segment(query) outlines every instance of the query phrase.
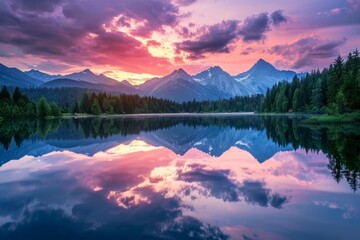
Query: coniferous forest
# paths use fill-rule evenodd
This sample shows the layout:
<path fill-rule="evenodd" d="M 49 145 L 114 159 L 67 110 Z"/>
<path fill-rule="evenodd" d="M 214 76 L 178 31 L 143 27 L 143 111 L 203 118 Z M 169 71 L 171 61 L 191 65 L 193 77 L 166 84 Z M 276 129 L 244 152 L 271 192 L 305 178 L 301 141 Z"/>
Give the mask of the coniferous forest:
<path fill-rule="evenodd" d="M 8 118 L 11 117 L 20 117 L 41 118 L 39 119 L 50 117 L 61 117 L 61 110 L 56 103 L 53 102 L 49 104 L 45 98 L 41 97 L 37 102 L 29 100 L 29 98 L 21 92 L 19 88 L 15 89 L 12 96 L 5 85 L 0 92 L 0 117 Z"/>
<path fill-rule="evenodd" d="M 151 97 L 141 97 L 137 95 L 125 95 L 127 94 L 114 95 L 103 93 L 98 94 L 94 93 L 89 94 L 85 93 L 79 104 L 76 101 L 72 113 L 81 113 L 94 114 L 96 115 L 104 113 L 111 114 L 124 114 L 147 113 L 175 113 L 188 112 L 195 113 L 218 112 L 249 112 L 258 110 L 263 97 L 262 95 L 239 97 L 214 101 L 194 101 L 179 103 L 173 101 Z"/>
<path fill-rule="evenodd" d="M 258 110 L 263 96 L 259 95 L 241 97 L 237 97 L 229 99 L 223 99 L 215 101 L 202 101 L 200 102 L 194 101 L 179 103 L 164 99 L 158 99 L 154 97 L 141 97 L 137 95 L 128 95 L 124 94 L 116 95 L 105 93 L 84 93 L 80 101 L 75 100 L 75 103 L 62 108 L 55 102 L 48 103 L 46 99 L 43 97 L 36 101 L 31 100 L 16 87 L 12 95 L 5 85 L 0 92 L 0 117 L 6 118 L 13 117 L 47 118 L 51 116 L 58 117 L 67 112 L 92 114 L 96 115 L 103 114 L 124 114 L 147 113 L 174 113 L 189 112 L 193 113 L 220 112 L 248 112 Z"/>
<path fill-rule="evenodd" d="M 322 71 L 317 70 L 310 73 L 300 80 L 295 76 L 292 82 L 280 82 L 267 91 L 265 98 L 261 105 L 260 112 L 296 112 L 319 113 L 326 113 L 332 115 L 353 112 L 360 109 L 360 60 L 359 51 L 357 50 L 348 54 L 346 61 L 340 56 L 327 68 Z"/>

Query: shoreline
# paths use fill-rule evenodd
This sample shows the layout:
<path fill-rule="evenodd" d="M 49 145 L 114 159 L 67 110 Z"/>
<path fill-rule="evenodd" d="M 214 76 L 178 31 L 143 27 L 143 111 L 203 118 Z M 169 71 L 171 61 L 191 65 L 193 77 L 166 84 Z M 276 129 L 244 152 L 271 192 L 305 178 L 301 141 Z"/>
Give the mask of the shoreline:
<path fill-rule="evenodd" d="M 309 118 L 304 121 L 307 124 L 328 124 L 347 123 L 359 123 L 360 121 L 360 112 L 355 112 L 351 113 L 347 113 L 338 115 L 327 115 L 329 114 L 316 115 Z"/>
<path fill-rule="evenodd" d="M 253 112 L 233 112 L 231 113 L 148 113 L 126 114 L 110 114 L 92 115 L 92 114 L 64 115 L 60 118 L 65 118 L 63 119 L 70 118 L 125 118 L 146 117 L 197 117 L 218 116 L 248 116 L 257 115 L 257 113 Z"/>
<path fill-rule="evenodd" d="M 125 114 L 102 114 L 98 115 L 90 114 L 80 114 L 76 115 L 72 114 L 66 114 L 61 116 L 61 118 L 110 118 L 143 117 L 197 117 L 218 116 L 277 116 L 300 117 L 305 117 L 309 118 L 315 116 L 320 116 L 320 115 L 304 113 L 270 113 L 248 112 L 232 112 L 214 113 L 216 112 L 208 113 L 192 113 L 186 112 L 188 113 L 147 113 Z"/>
<path fill-rule="evenodd" d="M 360 113 L 358 112 L 348 114 L 336 115 L 317 114 L 307 113 L 270 113 L 248 112 L 241 112 L 205 113 L 188 113 L 147 113 L 125 114 L 102 114 L 98 115 L 88 114 L 74 114 L 66 113 L 61 116 L 57 117 L 49 116 L 43 119 L 38 120 L 65 119 L 70 119 L 93 118 L 153 118 L 160 117 L 158 118 L 185 117 L 221 117 L 260 116 L 268 116 L 279 117 L 283 116 L 297 118 L 303 118 L 302 122 L 303 124 L 316 125 L 336 123 L 360 123 Z M 11 120 L 13 118 L 4 118 L 0 116 L 0 122 L 7 120 Z M 30 119 L 25 117 L 23 119 Z M 38 119 L 36 118 L 30 118 L 33 119 Z"/>

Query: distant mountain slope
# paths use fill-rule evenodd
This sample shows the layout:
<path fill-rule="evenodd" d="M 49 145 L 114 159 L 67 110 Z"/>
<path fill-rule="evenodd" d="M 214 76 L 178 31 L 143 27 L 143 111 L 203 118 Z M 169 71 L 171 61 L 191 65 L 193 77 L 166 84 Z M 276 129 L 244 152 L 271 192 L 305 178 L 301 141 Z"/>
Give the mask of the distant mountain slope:
<path fill-rule="evenodd" d="M 82 88 L 86 89 L 99 90 L 109 92 L 118 92 L 132 94 L 137 94 L 138 92 L 137 90 L 132 87 L 129 87 L 124 85 L 119 82 L 117 86 L 111 86 L 102 84 L 98 84 L 90 83 L 86 81 L 75 80 L 71 79 L 61 78 L 60 79 L 56 79 L 45 83 L 41 85 L 41 87 L 50 88 Z"/>
<path fill-rule="evenodd" d="M 179 79 L 188 80 L 191 76 L 182 69 L 181 68 L 179 69 L 174 71 L 170 74 L 163 77 L 158 78 L 160 77 L 153 78 L 140 85 L 139 84 L 139 88 L 142 92 L 146 94 L 151 95 L 164 85 L 172 81 Z"/>
<path fill-rule="evenodd" d="M 219 97 L 226 98 L 237 96 L 243 96 L 252 95 L 254 92 L 249 91 L 246 86 L 239 82 L 234 79 L 233 77 L 218 66 L 214 66 L 196 75 L 191 78 L 192 81 L 205 86 L 212 87 L 218 91 Z"/>
<path fill-rule="evenodd" d="M 25 73 L 29 76 L 35 79 L 37 79 L 43 82 L 47 82 L 55 79 L 63 77 L 59 74 L 57 75 L 53 75 L 47 74 L 38 70 L 31 69 L 31 70 L 24 72 Z"/>
<path fill-rule="evenodd" d="M 67 88 L 67 87 L 71 88 L 75 87 L 78 88 L 97 89 L 105 89 L 109 88 L 109 86 L 98 84 L 88 83 L 90 82 L 76 80 L 63 78 L 59 78 L 45 83 L 41 85 L 42 87 L 55 88 Z"/>
<path fill-rule="evenodd" d="M 212 89 L 192 82 L 181 78 L 178 78 L 166 83 L 155 90 L 151 94 L 159 98 L 163 98 L 173 100 L 178 102 L 191 101 L 194 99 L 199 100 L 214 100 L 218 98 L 218 92 Z"/>
<path fill-rule="evenodd" d="M 27 88 L 41 85 L 43 82 L 37 79 L 35 79 L 29 76 L 18 69 L 16 68 L 10 68 L 2 64 L 0 64 L 0 85 L 14 86 Z"/>
<path fill-rule="evenodd" d="M 121 83 L 125 85 L 130 87 L 134 87 L 129 81 L 125 80 L 121 81 Z"/>
<path fill-rule="evenodd" d="M 95 84 L 100 84 L 114 86 L 118 85 L 120 82 L 111 78 L 108 77 L 102 74 L 98 75 L 94 74 L 91 70 L 88 69 L 84 70 L 84 71 L 63 76 L 63 78 L 67 79 L 71 79 L 76 80 L 83 81 Z"/>
<path fill-rule="evenodd" d="M 211 87 L 201 85 L 191 80 L 191 76 L 182 69 L 179 69 L 166 76 L 161 78 L 154 78 L 150 80 L 139 86 L 139 88 L 144 95 L 149 95 L 154 96 L 158 98 L 164 98 L 172 100 L 179 102 L 196 100 L 204 100 L 215 99 L 219 98 L 219 92 L 215 89 Z"/>
<path fill-rule="evenodd" d="M 259 59 L 254 66 L 247 71 L 238 75 L 234 76 L 235 80 L 241 83 L 254 94 L 254 93 L 258 93 L 265 94 L 267 89 L 272 87 L 275 84 L 283 80 L 290 81 L 298 74 L 292 71 L 279 70 L 277 69 L 269 63 L 262 59 Z"/>

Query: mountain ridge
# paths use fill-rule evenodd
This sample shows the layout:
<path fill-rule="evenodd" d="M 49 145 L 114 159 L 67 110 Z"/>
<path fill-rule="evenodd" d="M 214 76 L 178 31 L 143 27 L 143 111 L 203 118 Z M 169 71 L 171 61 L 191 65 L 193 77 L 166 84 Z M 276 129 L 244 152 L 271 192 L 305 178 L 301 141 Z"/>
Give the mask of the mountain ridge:
<path fill-rule="evenodd" d="M 60 78 L 63 76 L 59 74 L 55 75 L 51 75 L 35 69 L 32 69 L 28 71 L 23 72 L 26 74 L 35 79 L 37 79 L 43 82 L 47 82 L 55 79 Z"/>
<path fill-rule="evenodd" d="M 180 68 L 173 71 L 169 74 L 162 77 L 156 77 L 148 80 L 142 84 L 134 86 L 126 80 L 120 81 L 110 78 L 103 74 L 98 75 L 94 73 L 89 69 L 65 75 L 51 75 L 34 69 L 24 72 L 14 68 L 9 68 L 4 65 L 0 64 L 0 85 L 6 85 L 23 87 L 27 88 L 35 86 L 36 87 L 74 87 L 88 89 L 88 88 L 108 91 L 121 92 L 131 94 L 136 94 L 161 98 L 165 98 L 179 102 L 197 100 L 211 100 L 224 99 L 239 96 L 248 96 L 258 94 L 265 94 L 267 89 L 281 81 L 291 81 L 295 75 L 301 76 L 301 74 L 288 70 L 279 70 L 261 57 L 249 70 L 234 76 L 230 75 L 219 66 L 213 66 L 203 71 L 193 75 L 188 74 L 184 69 Z M 67 79 L 62 81 L 58 79 Z"/>

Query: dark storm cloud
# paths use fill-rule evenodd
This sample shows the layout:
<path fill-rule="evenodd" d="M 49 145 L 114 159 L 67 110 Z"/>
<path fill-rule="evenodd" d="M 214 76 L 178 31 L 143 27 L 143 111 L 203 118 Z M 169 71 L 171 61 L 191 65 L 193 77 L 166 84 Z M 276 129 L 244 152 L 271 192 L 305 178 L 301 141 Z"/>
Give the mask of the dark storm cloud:
<path fill-rule="evenodd" d="M 196 59 L 197 58 L 202 58 L 204 53 L 226 53 L 230 52 L 230 48 L 229 44 L 233 43 L 235 39 L 239 36 L 237 35 L 238 25 L 239 21 L 233 20 L 229 21 L 224 21 L 215 25 L 207 26 L 200 30 L 203 33 L 195 40 L 187 40 L 176 44 L 176 49 L 190 53 L 190 58 Z"/>
<path fill-rule="evenodd" d="M 148 51 L 147 47 L 127 33 L 105 31 L 104 25 L 116 28 L 116 26 L 129 27 L 132 35 L 143 36 L 149 36 L 155 31 L 163 31 L 164 26 L 174 26 L 184 17 L 179 10 L 179 6 L 168 0 L 129 0 L 123 1 L 107 0 L 101 1 L 93 0 L 75 1 L 61 0 L 41 1 L 10 0 L 0 2 L 0 42 L 16 46 L 25 53 L 40 57 L 79 65 L 84 64 L 108 64 L 121 67 L 126 71 L 158 74 L 172 65 L 166 58 L 153 57 Z M 135 26 L 129 25 L 131 21 L 142 23 Z M 120 16 L 118 21 L 114 23 L 113 18 Z M 146 63 L 140 66 L 139 61 Z"/>
<path fill-rule="evenodd" d="M 332 59 L 338 55 L 339 55 L 339 47 L 343 45 L 346 41 L 345 38 L 338 40 L 333 40 L 325 41 L 316 36 L 311 36 L 302 38 L 295 42 L 290 44 L 278 45 L 273 46 L 269 51 L 269 53 L 279 55 L 285 58 L 290 68 L 298 69 L 304 67 L 313 66 L 316 61 L 323 59 Z"/>
<path fill-rule="evenodd" d="M 282 10 L 278 10 L 274 12 L 271 15 L 271 19 L 274 25 L 276 26 L 282 23 L 287 23 L 288 19 L 289 18 L 283 15 L 283 11 Z"/>
<path fill-rule="evenodd" d="M 178 32 L 184 37 L 192 37 L 197 34 L 197 37 L 193 39 L 180 42 L 175 44 L 177 51 L 183 51 L 189 53 L 188 59 L 197 59 L 204 58 L 206 53 L 229 53 L 233 49 L 232 44 L 241 38 L 244 42 L 261 41 L 266 38 L 266 32 L 270 31 L 272 26 L 276 26 L 287 22 L 286 17 L 283 15 L 281 9 L 269 15 L 268 13 L 263 13 L 246 18 L 242 25 L 239 20 L 230 20 L 208 26 L 204 26 L 197 30 L 198 33 L 190 32 L 188 28 L 184 27 Z M 244 55 L 246 55 L 245 51 Z"/>
<path fill-rule="evenodd" d="M 80 3 L 76 1 L 68 2 L 63 8 L 63 12 L 65 17 L 73 19 L 79 24 L 88 28 L 102 27 L 102 24 L 107 23 L 115 16 L 122 15 L 118 22 L 119 26 L 129 25 L 129 20 L 132 19 L 145 23 L 132 31 L 133 33 L 142 36 L 150 36 L 153 31 L 160 31 L 163 26 L 175 26 L 182 17 L 179 11 L 179 7 L 173 4 L 169 1 L 155 0 L 141 1 L 143 0 L 127 0 L 123 1 L 107 0 L 104 1 L 88 0 Z"/>
<path fill-rule="evenodd" d="M 272 200 L 271 198 L 270 204 L 272 207 L 280 209 L 283 205 L 289 201 L 288 197 L 284 196 L 279 195 L 281 194 L 276 193 L 272 195 Z"/>
<path fill-rule="evenodd" d="M 65 0 L 11 0 L 13 1 L 9 1 L 12 8 L 17 11 L 17 10 L 41 13 L 42 12 L 52 12 L 60 3 L 64 1 Z"/>
<path fill-rule="evenodd" d="M 133 32 L 138 35 L 149 37 L 153 31 L 157 31 L 161 30 L 163 26 L 175 26 L 182 17 L 177 6 L 167 1 L 154 0 L 146 1 L 138 0 L 132 1 L 128 0 L 129 3 L 123 6 L 124 12 L 127 16 L 136 19 L 140 21 L 145 20 L 147 21 L 145 25 L 138 28 Z"/>
<path fill-rule="evenodd" d="M 244 25 L 240 28 L 239 33 L 243 40 L 247 42 L 250 41 L 257 41 L 265 39 L 265 33 L 270 30 L 270 19 L 267 13 L 261 13 L 261 14 L 249 17 L 245 20 Z"/>

